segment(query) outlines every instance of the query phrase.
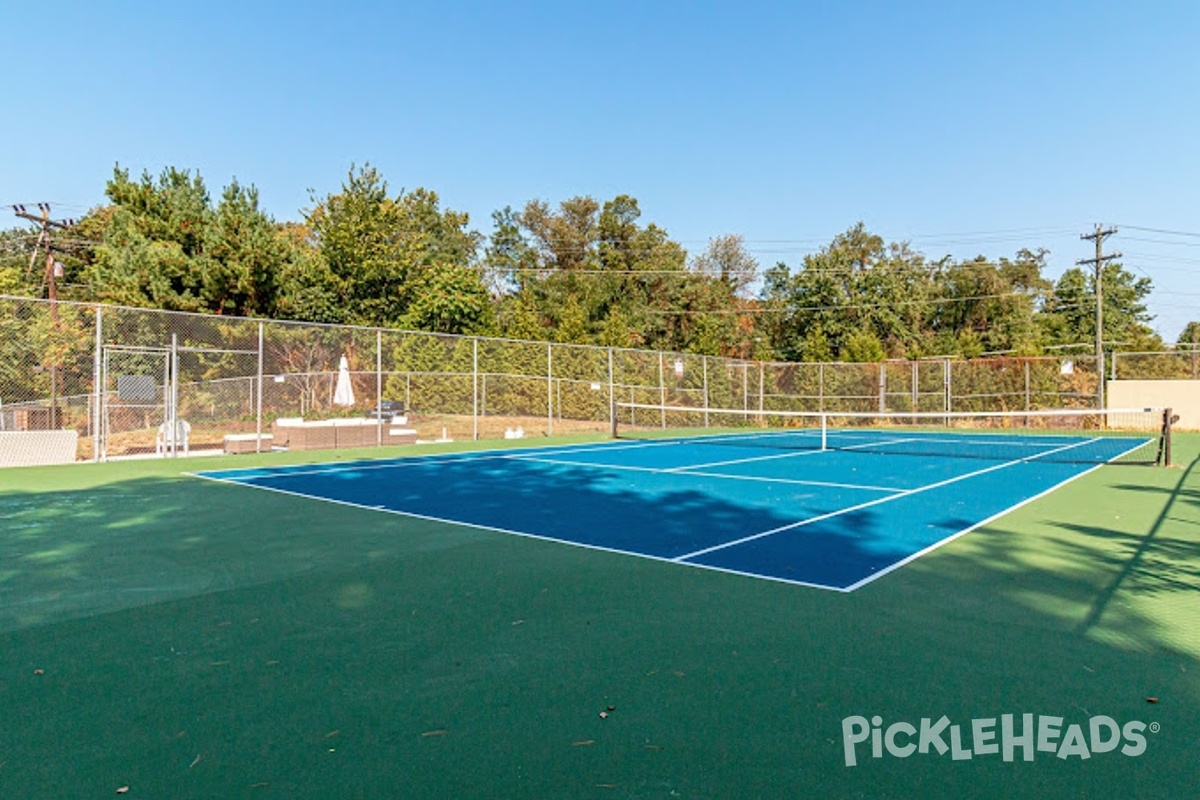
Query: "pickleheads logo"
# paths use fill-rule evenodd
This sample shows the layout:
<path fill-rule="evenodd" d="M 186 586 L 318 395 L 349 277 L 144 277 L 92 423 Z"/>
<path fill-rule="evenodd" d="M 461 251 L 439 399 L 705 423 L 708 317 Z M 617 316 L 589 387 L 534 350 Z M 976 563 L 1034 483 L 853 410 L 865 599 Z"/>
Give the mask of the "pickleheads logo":
<path fill-rule="evenodd" d="M 1000 755 L 1005 762 L 1014 761 L 1019 751 L 1023 760 L 1033 762 L 1037 753 L 1051 754 L 1064 760 L 1074 757 L 1085 760 L 1096 754 L 1117 752 L 1128 757 L 1136 757 L 1145 752 L 1147 745 L 1146 733 L 1158 733 L 1159 724 L 1134 720 L 1120 724 L 1113 718 L 1103 715 L 1092 716 L 1086 723 L 1074 723 L 1064 726 L 1064 717 L 1028 714 L 1004 714 L 999 717 L 972 719 L 965 725 L 955 724 L 944 714 L 940 719 L 923 718 L 916 724 L 904 721 L 892 722 L 885 727 L 882 717 L 851 716 L 842 720 L 842 738 L 846 767 L 857 766 L 859 755 L 858 746 L 869 742 L 871 758 L 880 759 L 886 754 L 898 758 L 934 752 L 940 757 L 949 753 L 952 760 L 968 760 L 978 756 Z"/>

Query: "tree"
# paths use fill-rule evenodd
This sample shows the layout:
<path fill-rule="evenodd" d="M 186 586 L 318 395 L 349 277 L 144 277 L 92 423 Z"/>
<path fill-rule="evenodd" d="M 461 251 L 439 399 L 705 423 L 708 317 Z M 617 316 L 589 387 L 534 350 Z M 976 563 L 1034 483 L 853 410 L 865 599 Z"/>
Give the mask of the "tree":
<path fill-rule="evenodd" d="M 117 165 L 106 189 L 112 208 L 92 213 L 102 220 L 102 243 L 96 247 L 93 260 L 84 270 L 84 278 L 93 288 L 97 300 L 126 305 L 189 311 L 216 310 L 207 306 L 204 288 L 204 277 L 210 265 L 204 246 L 208 228 L 213 216 L 209 196 L 202 177 L 169 166 L 156 178 L 145 172 L 139 181 L 131 180 L 128 172 Z"/>
<path fill-rule="evenodd" d="M 466 266 L 449 262 L 443 262 L 421 271 L 414 277 L 413 298 L 401 322 L 404 328 L 452 334 L 481 334 L 490 332 L 493 318 L 489 295 L 481 280 L 478 271 Z"/>
<path fill-rule="evenodd" d="M 619 195 L 603 204 L 590 197 L 572 197 L 553 208 L 543 200 L 530 201 L 518 215 L 508 208 L 493 215 L 495 227 L 484 256 L 494 284 L 507 291 L 501 299 L 499 315 L 506 329 L 533 310 L 551 325 L 550 337 L 565 342 L 619 342 L 629 346 L 730 353 L 743 346 L 737 315 L 737 302 L 730 282 L 688 269 L 686 252 L 660 226 L 640 224 L 641 210 L 635 197 Z M 742 276 L 747 264 L 731 261 Z"/>
<path fill-rule="evenodd" d="M 850 352 L 874 352 L 873 348 L 861 351 L 865 333 L 898 356 L 919 342 L 931 311 L 930 300 L 935 295 L 923 257 L 901 244 L 886 245 L 881 238 L 866 231 L 859 222 L 816 254 L 806 256 L 799 270 L 794 273 L 781 263 L 767 273 L 762 299 L 770 311 L 769 326 L 778 350 L 786 357 L 799 357 L 809 328 L 819 328 L 831 352 L 847 351 L 852 336 L 857 340 Z"/>
<path fill-rule="evenodd" d="M 726 235 L 710 239 L 706 250 L 696 257 L 693 269 L 699 274 L 719 280 L 728 285 L 735 295 L 743 296 L 757 278 L 758 262 L 746 250 L 743 237 L 739 235 Z"/>
<path fill-rule="evenodd" d="M 961 342 L 971 342 L 967 349 L 976 355 L 986 352 L 1017 352 L 1030 355 L 1039 351 L 1042 343 L 1042 332 L 1036 324 L 1036 313 L 1041 299 L 1051 284 L 1041 277 L 1047 251 L 1020 250 L 1014 260 L 1003 258 L 995 263 L 981 256 L 969 261 L 939 264 L 939 289 L 933 312 L 933 328 L 950 332 Z M 970 357 L 960 346 L 958 354 Z M 972 337 L 962 338 L 970 330 Z"/>
<path fill-rule="evenodd" d="M 851 333 L 846 337 L 846 341 L 839 354 L 841 361 L 860 363 L 885 361 L 887 355 L 882 343 L 872 330 L 861 329 Z"/>
<path fill-rule="evenodd" d="M 1157 339 L 1147 324 L 1152 318 L 1144 301 L 1153 289 L 1149 277 L 1137 278 L 1118 262 L 1109 262 L 1102 269 L 1102 279 L 1104 342 L 1116 349 L 1136 349 L 1130 345 L 1142 346 Z M 1063 273 L 1054 286 L 1053 292 L 1046 305 L 1044 323 L 1048 335 L 1056 345 L 1094 342 L 1096 329 L 1096 296 L 1094 271 L 1085 272 L 1079 268 L 1072 268 Z"/>
<path fill-rule="evenodd" d="M 390 198 L 382 176 L 367 164 L 359 170 L 352 167 L 339 192 L 319 200 L 308 214 L 307 223 L 328 273 L 328 284 L 335 290 L 344 321 L 367 325 L 394 326 L 418 326 L 445 332 L 463 332 L 489 329 L 492 311 L 487 302 L 488 293 L 475 260 L 479 237 L 467 228 L 468 215 L 440 208 L 438 194 L 422 188 Z"/>
<path fill-rule="evenodd" d="M 816 325 L 807 330 L 797 352 L 799 360 L 809 362 L 829 362 L 834 360 L 833 352 L 826 335 L 820 326 Z"/>
<path fill-rule="evenodd" d="M 537 254 L 522 232 L 520 217 L 509 206 L 492 214 L 494 229 L 485 248 L 484 263 L 487 274 L 487 282 L 495 297 L 499 298 L 507 294 L 522 292 L 533 278 L 534 269 L 537 264 Z"/>
<path fill-rule="evenodd" d="M 316 247 L 312 232 L 305 224 L 288 223 L 276 227 L 275 236 L 286 253 L 280 273 L 277 277 L 276 313 L 280 318 L 323 323 L 336 323 L 344 321 L 346 310 L 341 304 L 339 283 Z"/>
<path fill-rule="evenodd" d="M 233 182 L 223 190 L 219 204 L 214 208 L 201 175 L 168 166 L 157 178 L 145 173 L 136 182 L 118 165 L 105 190 L 112 204 L 92 210 L 78 226 L 78 236 L 100 242 L 84 259 L 79 273 L 90 290 L 89 298 L 126 305 L 247 316 L 275 316 L 281 312 L 278 302 L 280 283 L 297 253 L 279 233 L 279 226 L 260 208 L 257 188 Z"/>
<path fill-rule="evenodd" d="M 34 231 L 21 227 L 0 231 L 0 294 L 19 295 L 33 295 L 37 289 L 44 271 L 30 267 L 30 255 L 38 234 Z"/>
<path fill-rule="evenodd" d="M 206 307 L 218 313 L 242 316 L 276 316 L 279 280 L 284 271 L 289 254 L 284 241 L 278 234 L 275 224 L 259 207 L 257 188 L 241 187 L 235 179 L 222 193 L 222 199 L 205 231 L 204 245 L 207 267 L 202 278 L 203 294 Z"/>
<path fill-rule="evenodd" d="M 1177 338 L 1177 344 L 1190 346 L 1191 349 L 1195 349 L 1200 348 L 1200 321 L 1191 321 L 1186 325 Z"/>

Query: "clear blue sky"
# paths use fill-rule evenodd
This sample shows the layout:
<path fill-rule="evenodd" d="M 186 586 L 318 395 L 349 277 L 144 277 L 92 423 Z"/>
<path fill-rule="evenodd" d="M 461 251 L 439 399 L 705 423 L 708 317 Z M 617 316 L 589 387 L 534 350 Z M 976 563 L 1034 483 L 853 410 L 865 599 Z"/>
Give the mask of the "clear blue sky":
<path fill-rule="evenodd" d="M 258 186 L 265 208 L 278 219 L 298 219 L 311 197 L 336 191 L 352 163 L 378 166 L 394 191 L 424 187 L 437 191 L 445 207 L 470 212 L 473 228 L 489 233 L 491 211 L 539 197 L 553 203 L 582 193 L 604 200 L 625 192 L 639 199 L 645 222 L 656 222 L 694 253 L 715 235 L 740 233 L 764 267 L 781 260 L 792 266 L 859 220 L 889 241 L 906 240 L 930 257 L 1005 256 L 1024 246 L 1049 248 L 1052 277 L 1092 251 L 1078 236 L 1098 222 L 1122 227 L 1106 245 L 1125 254 L 1126 267 L 1154 279 L 1154 326 L 1172 341 L 1189 319 L 1200 319 L 1200 61 L 1200 4 L 1193 2 L 629 2 L 218 2 L 9 3 L 0 14 L 0 62 L 6 113 L 0 132 L 0 203 L 53 201 L 56 216 L 76 216 L 104 200 L 103 188 L 116 162 L 137 174 L 171 165 L 200 171 L 214 196 L 232 178 Z"/>

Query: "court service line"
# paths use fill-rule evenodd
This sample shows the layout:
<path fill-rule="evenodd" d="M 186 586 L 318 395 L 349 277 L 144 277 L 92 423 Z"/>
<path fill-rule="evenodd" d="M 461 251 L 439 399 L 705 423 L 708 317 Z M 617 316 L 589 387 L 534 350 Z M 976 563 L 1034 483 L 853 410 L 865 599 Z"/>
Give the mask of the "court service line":
<path fill-rule="evenodd" d="M 732 480 L 741 480 L 793 485 L 804 485 L 892 493 L 908 491 L 904 488 L 873 485 L 853 484 L 812 480 L 792 479 L 761 476 L 751 476 L 737 475 L 709 472 L 693 472 L 689 470 L 670 471 L 670 474 L 690 475 L 698 477 L 713 477 Z"/>
<path fill-rule="evenodd" d="M 826 450 L 814 449 L 763 456 L 757 456 L 669 468 L 662 471 L 666 472 L 684 472 L 722 466 L 732 465 L 777 459 L 816 455 L 834 450 L 843 451 L 899 444 L 914 441 L 913 439 L 894 439 L 896 440 L 877 441 L 868 443 L 832 448 Z"/>
<path fill-rule="evenodd" d="M 515 460 L 556 465 L 623 471 L 639 472 L 666 475 L 690 475 L 694 477 L 708 477 L 731 480 L 753 481 L 794 485 L 820 486 L 892 493 L 907 490 L 896 487 L 850 484 L 810 480 L 738 475 L 704 472 L 692 472 L 691 470 L 707 466 L 678 468 L 657 468 L 628 465 L 616 465 L 592 462 L 572 461 L 531 457 L 522 457 Z"/>
<path fill-rule="evenodd" d="M 803 520 L 675 557 L 674 561 L 683 561 L 779 533 L 810 525 L 821 521 L 917 494 L 991 472 L 1035 460 L 1039 458 L 1099 441 L 1099 437 L 1058 448 L 1028 458 L 1018 459 L 985 468 L 889 496 L 862 503 L 836 511 Z"/>
<path fill-rule="evenodd" d="M 568 445 L 554 445 L 542 447 L 532 447 L 525 450 L 531 455 L 523 455 L 521 450 L 498 450 L 494 449 L 448 453 L 436 453 L 354 461 L 341 464 L 328 463 L 272 467 L 248 467 L 223 470 L 206 470 L 201 473 L 188 473 L 206 477 L 219 476 L 237 480 L 239 475 L 250 476 L 290 476 L 331 475 L 344 472 L 371 471 L 427 465 L 431 463 L 441 463 L 463 461 L 477 461 L 530 459 L 535 452 L 563 453 L 602 452 L 681 444 L 673 441 L 640 442 L 635 444 Z"/>

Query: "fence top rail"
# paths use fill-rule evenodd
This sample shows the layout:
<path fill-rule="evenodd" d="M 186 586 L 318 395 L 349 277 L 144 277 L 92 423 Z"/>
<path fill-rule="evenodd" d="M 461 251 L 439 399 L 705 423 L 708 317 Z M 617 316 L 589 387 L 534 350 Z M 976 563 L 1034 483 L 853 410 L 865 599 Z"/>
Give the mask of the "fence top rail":
<path fill-rule="evenodd" d="M 1139 356 L 1191 356 L 1200 355 L 1200 348 L 1193 349 L 1189 346 L 1184 348 L 1177 348 L 1159 351 L 1116 351 L 1111 354 L 1114 358 L 1118 357 Z"/>
<path fill-rule="evenodd" d="M 176 352 L 187 353 L 228 354 L 258 355 L 258 349 L 229 349 L 202 347 L 180 346 L 176 348 Z"/>
<path fill-rule="evenodd" d="M 138 345 L 126 345 L 104 344 L 103 349 L 109 351 L 142 353 L 148 352 L 161 353 L 171 353 L 171 348 L 162 346 Z"/>

